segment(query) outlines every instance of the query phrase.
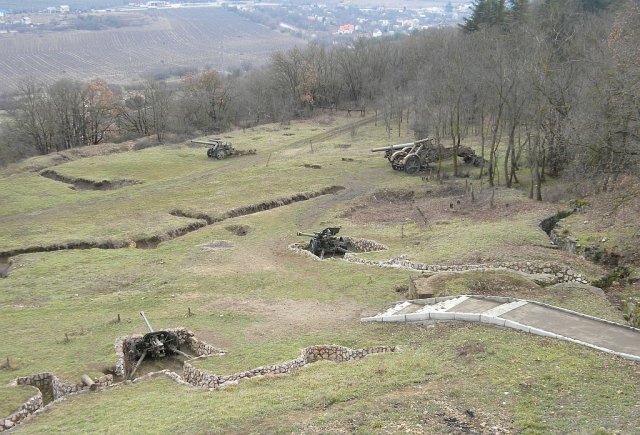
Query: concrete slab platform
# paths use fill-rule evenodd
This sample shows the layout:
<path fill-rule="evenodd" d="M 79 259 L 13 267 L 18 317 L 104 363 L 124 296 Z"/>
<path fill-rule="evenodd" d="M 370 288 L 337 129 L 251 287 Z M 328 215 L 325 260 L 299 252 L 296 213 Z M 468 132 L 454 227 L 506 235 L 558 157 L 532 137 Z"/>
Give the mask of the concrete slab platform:
<path fill-rule="evenodd" d="M 618 352 L 634 355 L 640 355 L 640 333 L 624 327 L 610 324 L 569 313 L 534 304 L 527 304 L 502 315 L 501 317 L 516 322 L 588 343 Z"/>
<path fill-rule="evenodd" d="M 458 304 L 454 307 L 451 308 L 447 311 L 453 311 L 461 313 L 482 313 L 490 309 L 501 305 L 501 303 L 493 300 L 483 299 L 469 298 Z"/>

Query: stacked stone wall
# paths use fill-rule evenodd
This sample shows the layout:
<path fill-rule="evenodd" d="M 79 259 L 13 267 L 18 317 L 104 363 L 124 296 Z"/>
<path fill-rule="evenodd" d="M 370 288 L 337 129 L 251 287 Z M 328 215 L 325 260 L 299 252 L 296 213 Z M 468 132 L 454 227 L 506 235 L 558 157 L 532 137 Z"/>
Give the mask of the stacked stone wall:
<path fill-rule="evenodd" d="M 17 411 L 7 417 L 0 419 L 0 432 L 10 429 L 44 406 L 43 395 L 39 389 L 34 396 L 33 396 L 20 406 Z"/>
<path fill-rule="evenodd" d="M 82 382 L 76 384 L 66 383 L 62 381 L 56 376 L 49 372 L 45 372 L 39 374 L 17 378 L 15 382 L 19 385 L 30 385 L 39 389 L 42 394 L 45 403 L 56 400 L 67 395 L 84 390 L 89 390 L 89 386 L 84 385 Z M 113 382 L 113 375 L 105 375 L 93 380 L 97 387 L 103 387 L 110 386 Z"/>
<path fill-rule="evenodd" d="M 347 242 L 348 250 L 354 252 L 362 253 L 380 251 L 388 250 L 388 247 L 375 241 L 361 238 L 355 238 L 347 236 L 342 238 Z"/>
<path fill-rule="evenodd" d="M 347 261 L 355 263 L 381 267 L 402 268 L 430 273 L 447 272 L 477 271 L 498 270 L 508 270 L 531 274 L 546 274 L 553 277 L 552 283 L 569 282 L 576 282 L 588 284 L 587 279 L 580 274 L 567 267 L 548 263 L 520 262 L 501 262 L 489 264 L 442 265 L 431 265 L 407 260 L 403 256 L 393 259 L 381 261 L 376 261 L 363 259 L 352 254 L 346 254 L 343 258 Z"/>
<path fill-rule="evenodd" d="M 292 373 L 308 364 L 321 360 L 327 360 L 338 362 L 360 359 L 374 353 L 395 352 L 397 348 L 384 346 L 361 349 L 356 350 L 336 345 L 319 345 L 307 347 L 303 350 L 300 356 L 292 360 L 270 366 L 262 367 L 225 376 L 215 374 L 209 371 L 199 369 L 189 362 L 184 363 L 183 379 L 191 385 L 214 389 L 234 384 L 246 379 L 258 376 L 288 374 Z"/>
<path fill-rule="evenodd" d="M 38 389 L 38 393 L 25 402 L 15 413 L 3 419 L 0 419 L 0 431 L 6 430 L 13 427 L 48 404 L 69 395 L 90 390 L 90 387 L 82 383 L 74 384 L 62 382 L 58 377 L 48 372 L 38 374 L 15 378 L 14 385 L 29 385 Z M 95 384 L 98 388 L 104 388 L 113 385 L 113 375 L 105 375 L 93 380 Z"/>

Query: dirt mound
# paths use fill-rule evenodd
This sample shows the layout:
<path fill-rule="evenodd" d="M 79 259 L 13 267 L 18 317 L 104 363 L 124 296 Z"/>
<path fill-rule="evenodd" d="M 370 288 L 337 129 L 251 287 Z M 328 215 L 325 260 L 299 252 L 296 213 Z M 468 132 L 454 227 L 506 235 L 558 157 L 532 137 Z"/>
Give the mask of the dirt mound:
<path fill-rule="evenodd" d="M 524 197 L 515 197 L 512 191 L 496 189 L 495 194 L 491 191 L 475 192 L 472 200 L 470 188 L 461 183 L 450 183 L 436 190 L 417 190 L 413 191 L 386 189 L 381 190 L 369 197 L 356 203 L 342 213 L 341 217 L 347 218 L 354 222 L 363 223 L 377 223 L 381 224 L 405 222 L 411 222 L 424 226 L 428 226 L 441 222 L 448 222 L 453 218 L 467 220 L 471 222 L 485 222 L 508 218 L 523 213 L 535 210 L 548 210 L 548 205 L 526 200 Z"/>

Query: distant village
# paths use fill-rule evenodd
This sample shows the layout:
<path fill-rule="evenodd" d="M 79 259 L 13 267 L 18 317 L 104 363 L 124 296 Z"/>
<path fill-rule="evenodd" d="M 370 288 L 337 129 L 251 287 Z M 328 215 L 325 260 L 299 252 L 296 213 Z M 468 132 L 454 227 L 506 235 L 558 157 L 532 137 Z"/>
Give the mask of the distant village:
<path fill-rule="evenodd" d="M 51 6 L 37 12 L 29 13 L 0 9 L 0 33 L 12 33 L 54 30 L 70 30 L 74 28 L 85 30 L 99 30 L 106 27 L 120 27 L 124 21 L 116 19 L 107 19 L 109 15 L 131 12 L 145 13 L 157 13 L 164 9 L 197 8 L 224 8 L 238 13 L 253 21 L 284 32 L 290 32 L 306 39 L 340 39 L 366 37 L 373 38 L 406 34 L 425 28 L 450 26 L 461 22 L 471 9 L 472 2 L 449 1 L 445 5 L 422 8 L 388 8 L 384 7 L 366 8 L 344 3 L 336 5 L 318 4 L 304 4 L 291 0 L 280 2 L 242 1 L 188 2 L 154 1 L 144 2 L 132 2 L 122 6 L 104 9 L 76 10 L 67 5 Z"/>

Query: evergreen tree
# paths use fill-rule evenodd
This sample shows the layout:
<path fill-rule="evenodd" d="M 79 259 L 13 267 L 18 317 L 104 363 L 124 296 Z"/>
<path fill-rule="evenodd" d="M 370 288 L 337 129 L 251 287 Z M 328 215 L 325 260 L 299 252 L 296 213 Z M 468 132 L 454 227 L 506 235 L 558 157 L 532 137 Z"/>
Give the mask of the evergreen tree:
<path fill-rule="evenodd" d="M 468 32 L 472 32 L 485 28 L 497 26 L 503 27 L 505 25 L 507 13 L 505 0 L 473 0 L 471 16 L 468 18 L 464 18 L 464 24 L 460 25 L 462 29 Z"/>
<path fill-rule="evenodd" d="M 508 4 L 508 10 L 509 22 L 512 24 L 522 24 L 528 22 L 530 10 L 529 9 L 529 0 L 510 0 Z"/>
<path fill-rule="evenodd" d="M 607 9 L 613 2 L 612 0 L 582 0 L 582 6 L 585 11 L 596 12 Z"/>

